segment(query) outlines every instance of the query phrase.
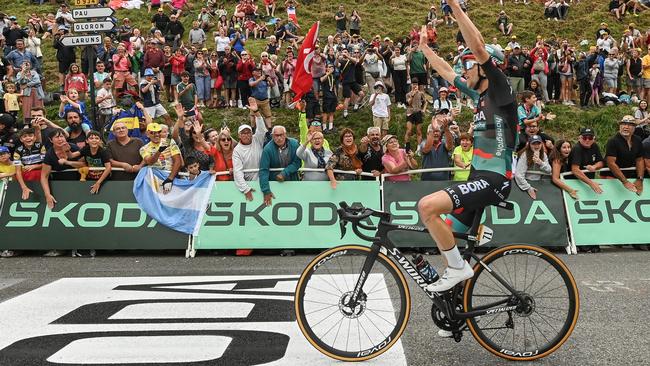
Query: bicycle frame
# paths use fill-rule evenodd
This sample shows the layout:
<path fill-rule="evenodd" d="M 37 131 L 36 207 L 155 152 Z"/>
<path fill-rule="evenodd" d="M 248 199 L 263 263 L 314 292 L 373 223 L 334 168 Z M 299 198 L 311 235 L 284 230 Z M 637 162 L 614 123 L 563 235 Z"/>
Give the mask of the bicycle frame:
<path fill-rule="evenodd" d="M 413 263 L 388 239 L 388 233 L 392 231 L 405 231 L 425 233 L 429 233 L 428 228 L 419 226 L 395 224 L 385 221 L 382 217 L 377 227 L 375 237 L 369 237 L 359 232 L 353 227 L 356 234 L 361 237 L 372 242 L 371 251 L 365 261 L 350 302 L 355 303 L 358 299 L 368 274 L 371 270 L 377 257 L 380 252 L 387 256 L 401 267 L 426 295 L 442 310 L 449 319 L 460 320 L 488 314 L 493 314 L 515 310 L 518 305 L 511 303 L 511 298 L 484 305 L 479 309 L 468 312 L 458 312 L 455 307 L 454 297 L 458 294 L 458 290 L 448 291 L 442 294 L 430 292 L 425 289 L 428 284 L 420 274 Z M 453 233 L 455 238 L 463 240 L 468 244 L 463 256 L 465 260 L 473 259 L 480 264 L 502 285 L 514 296 L 521 301 L 525 301 L 499 274 L 495 272 L 474 253 L 474 249 L 480 240 L 478 236 L 481 218 L 484 210 L 479 210 L 475 216 L 473 223 L 468 233 Z M 360 228 L 371 229 L 366 225 L 359 223 Z"/>

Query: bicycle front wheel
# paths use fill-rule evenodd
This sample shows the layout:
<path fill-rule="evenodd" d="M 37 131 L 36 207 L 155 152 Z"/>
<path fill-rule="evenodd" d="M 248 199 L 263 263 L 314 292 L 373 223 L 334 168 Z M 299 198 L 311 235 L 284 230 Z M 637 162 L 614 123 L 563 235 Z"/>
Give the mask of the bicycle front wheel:
<path fill-rule="evenodd" d="M 524 303 L 518 302 L 516 309 L 503 312 L 492 312 L 480 317 L 469 318 L 467 322 L 470 332 L 482 346 L 497 356 L 510 360 L 527 361 L 544 357 L 554 352 L 568 339 L 576 324 L 579 312 L 579 294 L 574 278 L 564 263 L 553 254 L 537 246 L 525 245 L 509 245 L 490 252 L 480 260 L 491 269 L 487 271 L 479 262 L 474 268 L 475 276 L 466 282 L 464 292 L 464 306 L 466 311 L 491 309 L 499 311 L 513 303 L 505 303 L 507 299 L 515 300 L 511 291 L 507 290 L 491 273 L 496 273 L 525 299 Z M 495 308 L 488 305 L 500 301 L 505 302 Z"/>
<path fill-rule="evenodd" d="M 304 270 L 297 285 L 294 302 L 299 327 L 309 342 L 323 354 L 341 361 L 361 361 L 373 358 L 387 351 L 398 339 L 405 329 L 410 313 L 410 295 L 408 286 L 402 273 L 390 259 L 380 252 L 370 272 L 366 277 L 357 304 L 351 304 L 350 300 L 366 259 L 370 252 L 370 247 L 347 245 L 330 249 L 317 256 Z"/>

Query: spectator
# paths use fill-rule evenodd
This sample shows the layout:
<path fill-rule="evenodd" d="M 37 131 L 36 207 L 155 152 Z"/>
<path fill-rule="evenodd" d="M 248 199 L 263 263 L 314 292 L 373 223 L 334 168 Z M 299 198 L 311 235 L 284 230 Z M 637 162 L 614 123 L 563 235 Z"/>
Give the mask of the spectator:
<path fill-rule="evenodd" d="M 160 81 L 158 86 L 162 87 L 164 83 L 164 75 L 162 74 L 162 70 L 165 65 L 165 55 L 161 48 L 156 45 L 157 44 L 150 39 L 146 44 L 146 49 L 144 54 L 143 65 L 145 70 L 149 68 L 153 71 L 155 79 Z"/>
<path fill-rule="evenodd" d="M 385 87 L 381 81 L 377 81 L 374 85 L 374 93 L 370 96 L 369 104 L 372 108 L 373 120 L 374 127 L 380 127 L 382 131 L 382 136 L 385 136 L 388 132 L 390 120 L 390 104 L 391 106 L 390 98 L 385 91 Z"/>
<path fill-rule="evenodd" d="M 580 103 L 580 107 L 583 108 L 587 107 L 591 96 L 590 74 L 590 70 L 587 62 L 587 58 L 585 52 L 581 52 L 579 56 L 578 60 L 575 65 L 575 74 L 576 80 L 578 84 Z"/>
<path fill-rule="evenodd" d="M 343 103 L 343 117 L 347 119 L 348 113 L 348 107 L 351 100 L 354 102 L 354 111 L 358 110 L 358 101 L 363 99 L 365 95 L 361 87 L 357 82 L 355 75 L 355 70 L 356 66 L 360 61 L 358 58 L 358 51 L 354 56 L 350 56 L 347 49 L 343 49 L 340 54 L 338 62 L 339 68 L 341 74 L 342 92 L 344 100 Z M 354 93 L 355 98 L 351 99 Z"/>
<path fill-rule="evenodd" d="M 27 181 L 39 181 L 41 172 L 43 159 L 46 152 L 45 146 L 40 141 L 40 131 L 30 127 L 19 131 L 18 135 L 20 140 L 20 144 L 16 148 L 13 154 L 13 163 L 16 167 L 16 179 L 21 187 L 22 193 L 21 197 L 24 201 L 29 198 L 29 194 L 33 193 L 25 183 Z M 38 138 L 35 136 L 38 131 Z"/>
<path fill-rule="evenodd" d="M 531 77 L 532 80 L 537 80 L 542 88 L 544 99 L 544 103 L 549 103 L 549 98 L 547 90 L 547 74 L 549 73 L 548 56 L 548 50 L 539 42 L 530 52 L 530 57 L 532 62 Z"/>
<path fill-rule="evenodd" d="M 406 108 L 407 100 L 406 96 L 408 88 L 407 81 L 408 77 L 407 70 L 407 57 L 403 55 L 399 47 L 394 47 L 392 56 L 390 58 L 390 64 L 392 72 L 392 79 L 394 88 L 395 98 L 398 108 Z"/>
<path fill-rule="evenodd" d="M 110 73 L 106 72 L 106 68 L 104 63 L 102 61 L 98 61 L 95 66 L 96 71 L 93 74 L 93 80 L 96 89 L 100 89 L 101 88 L 103 84 L 105 79 L 111 79 L 111 89 L 112 87 L 112 78 L 110 78 Z"/>
<path fill-rule="evenodd" d="M 256 130 L 254 135 L 251 125 L 244 124 L 238 127 L 239 143 L 234 148 L 232 156 L 234 181 L 239 191 L 245 195 L 247 201 L 252 201 L 254 189 L 247 182 L 259 180 L 259 175 L 258 171 L 244 172 L 244 170 L 259 169 L 265 136 L 267 129 L 263 119 L 256 107 L 255 100 L 251 97 L 248 102 L 253 111 L 256 121 Z"/>
<path fill-rule="evenodd" d="M 75 19 L 73 18 L 69 8 L 67 4 L 63 3 L 58 10 L 55 16 L 57 23 L 61 24 L 69 28 L 70 28 L 75 21 Z"/>
<path fill-rule="evenodd" d="M 85 100 L 86 94 L 88 90 L 88 82 L 85 74 L 81 70 L 78 64 L 74 63 L 69 66 L 68 73 L 65 78 L 64 91 L 67 93 L 69 89 L 73 88 L 76 89 L 79 94 L 79 99 Z"/>
<path fill-rule="evenodd" d="M 269 88 L 273 86 L 273 80 L 267 75 L 262 73 L 262 69 L 259 67 L 255 67 L 252 72 L 252 76 L 248 81 L 251 91 L 251 96 L 255 99 L 257 108 L 260 114 L 263 116 L 267 129 L 271 128 L 272 124 L 272 114 L 269 99 Z M 255 118 L 251 110 L 250 118 L 253 122 Z"/>
<path fill-rule="evenodd" d="M 534 105 L 536 106 L 539 111 L 542 111 L 545 105 L 542 101 L 543 97 L 543 93 L 540 86 L 538 81 L 536 80 L 531 80 L 528 90 L 534 94 L 536 100 Z"/>
<path fill-rule="evenodd" d="M 603 168 L 604 164 L 602 156 L 598 145 L 595 141 L 595 134 L 592 128 L 582 128 L 577 144 L 572 149 L 569 160 L 571 165 L 571 170 L 574 176 L 592 188 L 595 193 L 599 194 L 603 192 L 599 184 L 592 180 L 595 176 L 595 172 Z M 583 168 L 587 170 L 587 173 L 582 172 Z"/>
<path fill-rule="evenodd" d="M 45 111 L 43 107 L 33 107 L 31 111 L 32 125 L 35 130 L 35 136 L 37 137 L 37 141 L 39 141 L 45 146 L 46 150 L 51 148 L 50 140 L 46 137 L 56 129 L 62 129 L 60 127 L 51 121 L 45 118 Z M 0 141 L 2 140 L 0 137 Z M 1 118 L 0 121 L 1 124 Z"/>
<path fill-rule="evenodd" d="M 236 97 L 237 99 L 237 82 L 238 76 L 236 68 L 239 62 L 239 59 L 236 52 L 231 50 L 230 46 L 226 46 L 224 49 L 224 56 L 220 58 L 219 65 L 220 63 L 220 71 L 224 80 L 223 85 L 225 91 L 226 107 L 233 107 L 237 106 Z M 240 104 L 240 106 L 244 106 Z"/>
<path fill-rule="evenodd" d="M 650 137 L 647 137 L 647 138 L 643 140 L 643 150 L 645 166 L 646 171 L 645 175 L 646 177 L 650 176 Z"/>
<path fill-rule="evenodd" d="M 240 54 L 241 58 L 237 64 L 236 68 L 238 76 L 237 77 L 237 87 L 239 91 L 240 99 L 238 103 L 239 108 L 246 109 L 248 106 L 249 97 L 251 96 L 251 90 L 250 86 L 249 81 L 252 76 L 253 71 L 256 67 L 254 60 L 250 56 L 248 52 L 244 50 Z M 295 60 L 294 62 L 294 68 L 295 66 Z"/>
<path fill-rule="evenodd" d="M 186 71 L 181 72 L 181 82 L 177 84 L 176 89 L 176 93 L 178 101 L 185 111 L 194 111 L 195 107 L 198 103 L 198 98 L 195 89 L 194 84 L 190 82 L 190 74 Z"/>
<path fill-rule="evenodd" d="M 170 15 L 170 20 L 165 29 L 161 30 L 165 38 L 167 44 L 171 45 L 173 48 L 177 48 L 180 44 L 184 34 L 184 27 L 177 17 L 179 17 L 178 13 Z"/>
<path fill-rule="evenodd" d="M 266 13 L 268 17 L 274 17 L 274 13 L 276 8 L 276 0 L 264 0 L 265 7 Z"/>
<path fill-rule="evenodd" d="M 264 203 L 269 207 L 272 203 L 272 199 L 275 197 L 270 188 L 269 181 L 276 181 L 281 183 L 285 181 L 299 181 L 298 170 L 301 165 L 301 161 L 296 153 L 300 145 L 298 141 L 292 138 L 287 138 L 286 129 L 282 126 L 274 126 L 272 132 L 273 141 L 267 144 L 263 150 L 260 162 L 260 186 L 261 190 L 264 195 Z M 283 168 L 282 172 L 270 171 L 277 168 Z"/>
<path fill-rule="evenodd" d="M 42 62 L 43 56 L 42 52 L 41 47 L 42 40 L 38 36 L 34 28 L 30 28 L 28 32 L 28 36 L 25 42 L 26 47 L 28 52 L 30 52 L 36 59 L 36 63 L 33 65 L 35 69 L 42 73 Z"/>
<path fill-rule="evenodd" d="M 497 22 L 497 27 L 501 32 L 502 34 L 507 36 L 511 34 L 512 33 L 513 25 L 510 21 L 509 18 L 504 10 L 501 10 L 497 19 L 496 24 Z"/>
<path fill-rule="evenodd" d="M 605 90 L 610 93 L 616 94 L 618 89 L 618 82 L 619 68 L 623 65 L 623 61 L 617 57 L 617 50 L 613 48 L 604 62 L 603 77 L 603 82 Z"/>
<path fill-rule="evenodd" d="M 36 57 L 29 51 L 25 47 L 25 42 L 23 38 L 15 40 L 15 48 L 6 55 L 6 59 L 10 62 L 14 69 L 15 73 L 19 72 L 22 68 L 23 63 L 26 61 L 30 62 L 30 65 L 38 65 L 38 61 Z M 27 36 L 25 34 L 25 39 Z"/>
<path fill-rule="evenodd" d="M 650 47 L 649 45 L 646 55 L 642 59 L 642 67 L 643 89 L 643 93 L 640 98 L 648 100 L 650 99 Z M 647 38 L 650 39 L 650 34 Z"/>
<path fill-rule="evenodd" d="M 113 71 L 114 79 L 114 90 L 118 91 L 122 91 L 124 88 L 124 84 L 125 82 L 131 87 L 136 90 L 137 86 L 137 82 L 131 73 L 132 64 L 129 57 L 123 44 L 119 44 L 117 48 L 117 53 L 112 56 Z"/>
<path fill-rule="evenodd" d="M 124 170 L 122 171 L 112 171 L 112 180 L 133 180 L 144 164 L 140 151 L 144 144 L 142 140 L 136 137 L 129 137 L 129 130 L 126 124 L 118 121 L 112 124 L 112 131 L 116 138 L 108 141 L 107 146 L 111 166 L 117 168 Z"/>
<path fill-rule="evenodd" d="M 554 146 L 554 139 L 550 136 L 546 134 L 539 128 L 539 124 L 537 122 L 533 122 L 526 126 L 524 130 L 520 132 L 518 141 L 519 142 L 516 149 L 517 154 L 521 154 L 525 148 L 528 141 L 533 135 L 539 135 L 542 139 L 548 155 Z"/>
<path fill-rule="evenodd" d="M 510 78 L 510 82 L 514 92 L 518 93 L 522 92 L 525 88 L 524 78 L 524 74 L 525 64 L 529 61 L 525 54 L 522 53 L 519 44 L 517 44 L 512 48 L 513 52 L 508 59 L 507 66 L 507 72 Z"/>
<path fill-rule="evenodd" d="M 636 95 L 643 96 L 643 84 L 642 61 L 640 57 L 640 53 L 639 49 L 631 49 L 631 57 L 627 60 L 626 65 L 626 74 L 628 78 L 628 85 L 631 89 L 630 92 L 636 92 Z"/>
<path fill-rule="evenodd" d="M 16 169 L 15 165 L 11 162 L 11 153 L 9 149 L 4 146 L 0 146 L 0 180 L 4 181 L 8 181 L 8 178 L 13 178 L 16 174 Z M 13 256 L 13 252 L 11 255 L 7 255 L 3 252 L 1 257 L 8 257 Z"/>
<path fill-rule="evenodd" d="M 535 122 L 539 123 L 545 119 L 544 115 L 541 112 L 537 105 L 537 99 L 535 95 L 532 91 L 526 90 L 521 95 L 523 103 L 519 106 L 517 110 L 519 122 L 520 129 L 523 129 L 530 124 Z"/>
<path fill-rule="evenodd" d="M 319 169 L 325 169 L 327 163 L 332 155 L 331 151 L 323 146 L 324 138 L 323 133 L 319 131 L 307 133 L 307 138 L 305 142 L 299 146 L 296 154 L 304 163 L 304 168 Z M 327 181 L 329 176 L 324 172 L 304 172 L 303 179 L 305 181 Z"/>
<path fill-rule="evenodd" d="M 4 105 L 4 111 L 12 116 L 14 120 L 18 121 L 18 114 L 21 108 L 21 100 L 22 95 L 16 92 L 17 90 L 16 84 L 8 81 L 5 85 L 6 90 L 3 95 Z"/>
<path fill-rule="evenodd" d="M 600 93 L 603 83 L 603 79 L 601 71 L 598 63 L 594 63 L 589 71 L 589 81 L 591 89 L 590 93 L 590 97 L 589 104 L 595 106 L 600 106 Z"/>
<path fill-rule="evenodd" d="M 85 126 L 87 128 L 85 132 L 89 131 L 92 127 L 92 122 L 88 118 L 86 113 L 87 113 L 85 102 L 79 99 L 79 94 L 75 88 L 69 88 L 66 94 L 60 96 L 60 101 L 59 112 L 58 114 L 59 118 L 64 118 L 68 111 L 73 110 L 77 112 L 82 117 L 82 122 Z"/>
<path fill-rule="evenodd" d="M 13 127 L 16 120 L 10 114 L 6 113 L 0 113 L 0 146 L 4 146 L 8 148 L 12 154 L 19 141 L 18 137 L 15 135 Z"/>
<path fill-rule="evenodd" d="M 181 47 L 175 50 L 173 55 L 169 58 L 169 62 L 171 66 L 171 75 L 169 84 L 171 85 L 172 93 L 172 99 L 174 100 L 174 104 L 178 102 L 177 86 L 181 81 L 181 75 L 185 70 L 185 64 L 186 58 Z"/>
<path fill-rule="evenodd" d="M 237 143 L 233 141 L 228 128 L 223 128 L 219 134 L 214 131 L 215 138 L 214 145 L 216 147 L 214 160 L 215 162 L 213 170 L 217 172 L 228 172 L 228 174 L 222 175 L 217 175 L 216 179 L 219 181 L 229 181 L 233 180 L 233 151 L 237 144 Z M 214 142 L 210 141 L 208 142 L 212 143 Z"/>
<path fill-rule="evenodd" d="M 223 83 L 223 79 L 220 73 L 219 68 L 219 63 L 218 54 L 214 51 L 210 53 L 208 61 L 208 65 L 210 77 L 211 97 L 210 101 L 205 105 L 209 108 L 217 108 L 220 106 L 221 90 Z"/>
<path fill-rule="evenodd" d="M 198 102 L 197 106 L 203 108 L 206 106 L 205 102 L 209 103 L 211 96 L 211 81 L 209 64 L 205 55 L 208 49 L 204 49 L 200 50 L 197 50 L 195 58 L 193 61 L 194 73 L 194 79 L 195 79 Z"/>
<path fill-rule="evenodd" d="M 599 51 L 605 51 L 609 54 L 613 48 L 617 46 L 616 41 L 612 38 L 608 32 L 604 32 L 598 40 L 596 44 Z"/>
<path fill-rule="evenodd" d="M 230 47 L 241 55 L 244 52 L 245 46 L 247 39 L 245 35 L 241 33 L 239 28 L 237 28 L 237 29 L 234 33 L 230 35 Z"/>
<path fill-rule="evenodd" d="M 96 92 L 97 96 L 95 99 L 95 103 L 97 104 L 98 112 L 96 116 L 97 120 L 96 121 L 97 130 L 103 131 L 105 126 L 109 123 L 111 118 L 113 115 L 113 111 L 116 105 L 115 99 L 111 91 L 111 87 L 112 81 L 109 77 L 103 80 L 103 84 L 101 88 Z"/>
<path fill-rule="evenodd" d="M 144 70 L 144 78 L 140 84 L 140 92 L 142 96 L 142 101 L 145 108 L 150 117 L 153 119 L 160 117 L 164 118 L 165 122 L 168 126 L 172 126 L 172 121 L 167 111 L 161 103 L 160 97 L 161 81 L 157 76 L 157 74 L 150 67 Z"/>
<path fill-rule="evenodd" d="M 52 146 L 46 153 L 43 160 L 40 181 L 48 207 L 52 209 L 57 202 L 50 189 L 49 184 L 50 172 L 60 172 L 66 170 L 79 168 L 85 166 L 85 162 L 80 161 L 79 146 L 66 142 L 66 136 L 63 130 L 57 128 L 48 137 Z M 59 180 L 69 180 L 71 177 L 77 179 L 78 174 L 58 174 L 56 178 Z"/>
<path fill-rule="evenodd" d="M 106 68 L 109 72 L 114 72 L 113 63 L 113 57 L 117 52 L 117 48 L 113 46 L 112 38 L 107 36 L 103 38 L 103 43 L 98 46 L 96 51 L 97 59 L 105 64 Z"/>
<path fill-rule="evenodd" d="M 615 16 L 618 21 L 622 21 L 622 17 L 624 16 L 626 8 L 626 1 L 616 0 L 610 0 L 609 7 L 609 12 L 613 15 Z"/>
<path fill-rule="evenodd" d="M 325 70 L 325 74 L 320 79 L 320 88 L 323 99 L 322 109 L 323 121 L 323 132 L 331 131 L 335 132 L 334 121 L 334 113 L 336 112 L 336 108 L 338 104 L 336 83 L 334 75 L 335 71 L 335 65 L 328 63 Z"/>
<path fill-rule="evenodd" d="M 182 165 L 182 159 L 180 150 L 174 140 L 168 138 L 163 141 L 161 138 L 162 127 L 157 123 L 151 123 L 147 124 L 147 136 L 151 139 L 149 143 L 140 148 L 140 154 L 143 159 L 143 165 L 147 165 L 153 168 L 171 172 L 162 184 L 163 193 L 169 193 L 173 185 L 173 179 L 175 179 Z"/>
<path fill-rule="evenodd" d="M 552 182 L 561 189 L 565 191 L 574 199 L 578 199 L 577 191 L 566 184 L 561 177 L 562 172 L 563 173 L 571 172 L 570 160 L 570 154 L 572 150 L 571 142 L 566 140 L 558 140 L 551 152 L 549 158 L 552 169 Z"/>
<path fill-rule="evenodd" d="M 635 112 L 634 118 L 636 119 L 636 125 L 635 134 L 643 139 L 647 138 L 650 134 L 650 114 L 648 110 L 648 102 L 645 100 L 640 100 L 638 108 Z"/>
<path fill-rule="evenodd" d="M 164 13 L 164 11 L 162 7 L 161 6 L 153 16 L 151 20 L 152 27 L 151 34 L 156 29 L 161 31 L 162 32 L 166 30 L 168 25 L 170 21 L 170 19 L 168 15 Z"/>
<path fill-rule="evenodd" d="M 68 33 L 68 28 L 63 27 L 59 27 L 57 32 L 53 38 L 54 46 L 53 46 L 56 50 L 56 57 L 58 64 L 58 76 L 60 88 L 60 91 L 63 91 L 64 85 L 64 74 L 68 71 L 70 64 L 76 61 L 75 47 L 65 46 L 61 41 L 62 37 Z"/>
<path fill-rule="evenodd" d="M 427 138 L 419 144 L 419 149 L 423 157 L 422 162 L 422 169 L 437 168 L 450 168 L 450 162 L 449 155 L 454 149 L 454 140 L 448 127 L 453 118 L 444 111 L 439 111 L 433 118 L 427 129 Z M 431 172 L 423 173 L 421 177 L 421 181 L 439 181 L 450 180 L 450 171 L 443 171 L 441 172 Z M 442 137 L 444 132 L 444 138 Z"/>
<path fill-rule="evenodd" d="M 205 45 L 207 37 L 204 30 L 200 26 L 199 20 L 192 22 L 192 27 L 188 33 L 188 43 L 194 46 L 198 49 L 202 49 Z"/>
<path fill-rule="evenodd" d="M 387 173 L 394 174 L 399 174 L 387 177 L 386 180 L 391 182 L 410 181 L 411 179 L 409 174 L 400 174 L 409 170 L 417 168 L 417 163 L 411 150 L 407 153 L 405 149 L 400 149 L 398 138 L 393 135 L 385 135 L 382 139 L 382 146 L 385 148 L 385 152 L 382 157 L 382 163 Z"/>
<path fill-rule="evenodd" d="M 340 145 L 333 153 L 326 165 L 326 170 L 330 183 L 332 189 L 336 189 L 339 180 L 357 180 L 363 171 L 362 169 L 363 165 L 361 160 L 359 158 L 359 150 L 354 141 L 354 134 L 352 130 L 348 128 L 346 128 L 341 131 L 340 138 Z M 334 173 L 334 169 L 345 171 L 349 171 L 354 173 Z"/>
<path fill-rule="evenodd" d="M 415 78 L 420 89 L 423 90 L 428 85 L 427 70 L 427 63 L 426 59 L 424 55 L 418 48 L 418 44 L 412 44 L 407 55 L 407 58 L 409 62 L 409 66 L 408 68 L 410 76 L 412 82 Z"/>
<path fill-rule="evenodd" d="M 92 129 L 87 125 L 82 122 L 81 114 L 75 109 L 71 109 L 66 111 L 64 116 L 67 126 L 64 130 L 66 135 L 67 142 L 76 144 L 81 150 L 85 146 L 86 142 L 86 136 L 88 132 Z"/>
<path fill-rule="evenodd" d="M 214 40 L 215 40 L 216 52 L 218 53 L 219 57 L 223 57 L 224 56 L 226 52 L 225 51 L 226 47 L 230 45 L 230 38 L 226 35 L 226 31 L 223 29 L 219 29 L 218 32 L 213 33 L 215 37 Z"/>
<path fill-rule="evenodd" d="M 361 19 L 356 9 L 353 9 L 351 15 L 349 19 L 349 25 L 350 35 L 360 35 Z"/>
<path fill-rule="evenodd" d="M 345 33 L 347 30 L 347 17 L 345 13 L 344 7 L 343 5 L 339 5 L 339 7 L 338 11 L 335 15 L 336 29 L 336 33 Z"/>
<path fill-rule="evenodd" d="M 453 149 L 453 159 L 454 165 L 458 168 L 463 169 L 462 171 L 456 170 L 453 174 L 453 181 L 467 181 L 470 173 L 471 163 L 473 156 L 473 137 L 468 133 L 460 133 L 460 144 Z"/>
<path fill-rule="evenodd" d="M 636 121 L 634 117 L 630 115 L 625 115 L 619 122 L 619 132 L 608 141 L 606 147 L 606 162 L 610 172 L 602 172 L 600 176 L 619 179 L 624 187 L 630 191 L 641 195 L 643 190 L 643 178 L 645 168 L 643 158 L 643 149 L 641 137 L 634 135 L 634 130 L 636 126 Z M 634 184 L 627 179 L 635 178 Z M 636 168 L 631 170 L 621 170 L 625 168 Z"/>
<path fill-rule="evenodd" d="M 377 177 L 385 170 L 382 162 L 382 157 L 384 153 L 384 149 L 381 144 L 381 129 L 377 127 L 369 127 L 367 130 L 367 135 L 361 138 L 357 154 L 362 163 L 362 171 L 368 173 L 372 173 L 374 177 Z M 374 180 L 373 177 L 362 176 L 362 180 Z"/>
<path fill-rule="evenodd" d="M 207 142 L 203 134 L 203 126 L 194 116 L 186 117 L 185 118 L 180 106 L 176 106 L 178 118 L 177 123 L 172 136 L 176 138 L 180 137 L 182 147 L 183 157 L 194 157 L 199 164 L 202 171 L 211 171 L 215 163 L 216 147 Z"/>
<path fill-rule="evenodd" d="M 438 96 L 439 98 L 434 101 L 433 105 L 433 109 L 434 113 L 445 109 L 449 112 L 453 109 L 452 102 L 448 99 L 449 93 L 449 88 L 442 86 L 438 91 Z"/>
<path fill-rule="evenodd" d="M 81 155 L 85 161 L 86 166 L 78 169 L 80 171 L 81 177 L 80 181 L 85 181 L 87 178 L 91 180 L 97 180 L 91 187 L 90 194 L 98 194 L 102 184 L 111 174 L 111 169 L 110 156 L 107 150 L 103 146 L 100 134 L 96 131 L 90 131 L 86 137 L 86 145 L 80 151 Z M 92 170 L 89 168 L 105 168 L 102 170 Z"/>
<path fill-rule="evenodd" d="M 557 5 L 558 15 L 561 21 L 562 20 L 566 20 L 568 13 L 570 5 L 566 0 L 559 0 L 558 4 Z"/>
<path fill-rule="evenodd" d="M 525 149 L 518 158 L 515 173 L 515 181 L 521 190 L 527 192 L 530 197 L 534 200 L 537 198 L 536 195 L 537 189 L 530 185 L 529 181 L 537 181 L 541 179 L 542 175 L 536 172 L 530 172 L 533 171 L 540 171 L 547 174 L 551 174 L 551 167 L 549 163 L 548 157 L 545 151 L 542 138 L 538 135 L 532 135 L 529 139 Z"/>
<path fill-rule="evenodd" d="M 294 58 L 294 54 L 292 50 L 288 49 L 286 53 L 286 57 L 280 65 L 280 72 L 282 73 L 283 81 L 283 97 L 284 105 L 286 106 L 290 105 L 292 101 L 291 86 L 296 67 L 297 60 Z"/>
<path fill-rule="evenodd" d="M 405 136 L 405 149 L 407 152 L 411 151 L 410 139 L 412 135 L 413 124 L 415 125 L 417 146 L 419 146 L 422 140 L 422 135 L 421 126 L 423 119 L 424 112 L 427 104 L 424 93 L 420 90 L 416 79 L 413 79 L 411 85 L 411 91 L 406 95 L 407 105 L 406 112 L 407 120 Z"/>
<path fill-rule="evenodd" d="M 142 139 L 144 143 L 148 142 L 148 138 L 145 134 L 141 133 L 141 129 L 144 131 L 147 125 L 152 122 L 151 118 L 142 103 L 138 101 L 139 97 L 137 93 L 133 91 L 129 91 L 118 94 L 118 106 L 115 111 L 117 112 L 113 119 L 113 124 L 119 122 L 124 122 L 129 130 L 128 135 L 132 137 L 137 137 Z M 114 138 L 112 131 L 109 135 L 109 140 Z"/>

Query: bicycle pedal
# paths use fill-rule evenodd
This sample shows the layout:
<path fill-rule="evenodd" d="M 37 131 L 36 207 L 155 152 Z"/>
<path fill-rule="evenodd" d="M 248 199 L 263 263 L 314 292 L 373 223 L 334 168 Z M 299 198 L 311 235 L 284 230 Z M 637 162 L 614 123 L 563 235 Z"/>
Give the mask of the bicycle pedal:
<path fill-rule="evenodd" d="M 460 343 L 462 339 L 462 331 L 458 330 L 460 331 L 454 331 L 453 334 L 453 339 L 454 339 L 456 343 Z"/>

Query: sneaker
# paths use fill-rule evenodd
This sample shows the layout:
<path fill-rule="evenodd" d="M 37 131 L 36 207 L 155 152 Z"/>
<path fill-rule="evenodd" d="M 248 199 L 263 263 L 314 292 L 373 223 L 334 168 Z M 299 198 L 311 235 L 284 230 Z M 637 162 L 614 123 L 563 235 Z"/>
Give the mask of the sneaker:
<path fill-rule="evenodd" d="M 359 107 L 359 104 L 356 104 L 356 102 L 353 108 L 353 111 L 358 111 Z"/>
<path fill-rule="evenodd" d="M 243 105 L 241 100 L 238 100 L 237 103 L 237 107 L 241 109 L 243 109 Z"/>
<path fill-rule="evenodd" d="M 77 250 L 75 249 L 71 251 L 71 256 L 74 257 L 83 257 L 83 255 Z"/>
<path fill-rule="evenodd" d="M 437 333 L 439 337 L 444 338 L 451 338 L 453 337 L 453 333 L 450 331 L 445 330 L 441 329 L 439 329 Z"/>
<path fill-rule="evenodd" d="M 348 117 L 348 110 L 344 110 L 343 113 L 343 117 L 346 118 Z"/>
<path fill-rule="evenodd" d="M 452 289 L 456 285 L 461 282 L 470 278 L 474 275 L 474 272 L 468 263 L 464 262 L 463 268 L 459 269 L 448 267 L 445 269 L 444 273 L 440 279 L 434 283 L 427 286 L 426 289 L 431 292 L 443 292 Z"/>
<path fill-rule="evenodd" d="M 47 252 L 42 256 L 47 257 L 57 257 L 63 255 L 63 251 L 55 250 L 51 250 Z"/>
<path fill-rule="evenodd" d="M 15 255 L 14 251 L 10 250 L 5 250 L 0 253 L 0 257 L 5 258 L 7 258 L 15 256 Z"/>

